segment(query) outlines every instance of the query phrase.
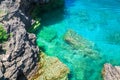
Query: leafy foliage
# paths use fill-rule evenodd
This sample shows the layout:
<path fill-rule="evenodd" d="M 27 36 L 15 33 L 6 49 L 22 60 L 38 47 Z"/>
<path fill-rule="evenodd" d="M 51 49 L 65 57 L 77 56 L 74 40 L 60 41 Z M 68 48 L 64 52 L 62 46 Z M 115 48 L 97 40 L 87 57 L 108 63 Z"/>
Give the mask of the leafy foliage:
<path fill-rule="evenodd" d="M 1 43 L 7 40 L 8 39 L 8 35 L 6 31 L 4 29 L 2 24 L 0 24 L 0 43 Z"/>

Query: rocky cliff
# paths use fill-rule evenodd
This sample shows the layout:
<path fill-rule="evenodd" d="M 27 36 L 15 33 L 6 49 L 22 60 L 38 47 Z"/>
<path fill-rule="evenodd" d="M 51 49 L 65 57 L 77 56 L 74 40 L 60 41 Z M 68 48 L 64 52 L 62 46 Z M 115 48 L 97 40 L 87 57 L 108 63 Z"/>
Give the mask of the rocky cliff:
<path fill-rule="evenodd" d="M 2 12 L 2 14 L 0 16 L 0 23 L 2 23 L 3 24 L 5 29 L 9 35 L 9 37 L 8 41 L 3 44 L 1 48 L 4 50 L 4 54 L 3 55 L 1 51 L 0 54 L 0 80 L 26 80 L 30 78 L 35 72 L 38 68 L 37 63 L 38 65 L 39 57 L 39 49 L 36 45 L 36 38 L 34 34 L 31 34 L 27 32 L 25 28 L 28 27 L 30 27 L 34 21 L 32 19 L 29 15 L 29 11 L 37 2 L 37 4 L 39 3 L 41 4 L 46 3 L 50 0 L 0 0 L 0 12 Z M 68 69 L 66 69 L 65 70 L 68 74 Z M 47 79 L 42 79 L 45 80 L 49 80 Z M 59 64 L 59 65 L 63 66 L 60 64 Z M 66 68 L 68 67 L 63 67 Z M 59 67 L 58 70 L 60 69 Z"/>

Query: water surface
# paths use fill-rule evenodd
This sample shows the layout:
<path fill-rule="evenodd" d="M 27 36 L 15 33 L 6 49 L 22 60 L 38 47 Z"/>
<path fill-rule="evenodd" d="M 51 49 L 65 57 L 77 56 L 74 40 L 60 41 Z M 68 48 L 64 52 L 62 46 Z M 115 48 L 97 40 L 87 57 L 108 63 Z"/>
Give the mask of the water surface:
<path fill-rule="evenodd" d="M 64 9 L 60 10 L 62 9 L 55 10 L 49 13 L 47 13 L 41 16 L 42 26 L 43 28 L 38 30 L 37 34 L 36 32 L 37 38 L 37 43 L 40 48 L 45 51 L 47 55 L 52 56 L 56 56 L 64 63 L 70 68 L 69 80 L 102 80 L 101 73 L 104 63 L 110 63 L 113 65 L 120 65 L 120 0 L 65 0 L 65 5 Z M 67 30 L 71 30 L 71 29 L 75 31 L 78 34 L 89 41 L 92 41 L 95 45 L 94 49 L 93 50 L 97 51 L 100 57 L 101 58 L 95 59 L 88 56 L 81 55 L 79 51 L 72 49 L 70 45 L 65 42 L 63 38 Z"/>

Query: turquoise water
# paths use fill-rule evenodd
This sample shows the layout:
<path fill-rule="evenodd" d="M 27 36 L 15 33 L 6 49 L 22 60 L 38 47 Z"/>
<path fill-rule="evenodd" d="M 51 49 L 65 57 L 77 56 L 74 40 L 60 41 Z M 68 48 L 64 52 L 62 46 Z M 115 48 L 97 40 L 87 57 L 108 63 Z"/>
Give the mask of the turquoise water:
<path fill-rule="evenodd" d="M 120 4 L 120 0 L 65 0 L 65 7 L 62 9 L 54 10 L 51 12 L 45 13 L 41 15 L 41 20 L 42 28 L 41 28 L 36 32 L 37 38 L 37 43 L 38 45 L 47 55 L 52 56 L 56 56 L 64 63 L 70 68 L 69 80 L 102 80 L 102 76 L 101 73 L 104 63 L 110 63 L 113 65 L 120 65 Z M 63 39 L 65 34 L 68 30 L 72 30 L 78 34 L 76 35 L 82 36 L 82 38 L 93 43 L 94 43 L 94 48 L 90 48 L 93 52 L 97 52 L 97 54 L 94 59 L 94 57 L 90 57 L 91 55 L 92 54 L 87 55 L 83 53 L 81 53 L 79 48 L 75 49 Z"/>

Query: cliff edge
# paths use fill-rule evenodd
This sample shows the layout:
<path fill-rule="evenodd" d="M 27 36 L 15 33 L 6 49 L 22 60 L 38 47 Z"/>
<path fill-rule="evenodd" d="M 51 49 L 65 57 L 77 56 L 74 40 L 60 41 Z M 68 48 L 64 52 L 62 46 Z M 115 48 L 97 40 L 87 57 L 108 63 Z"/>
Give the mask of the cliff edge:
<path fill-rule="evenodd" d="M 3 51 L 4 49 L 4 53 L 0 52 L 0 80 L 26 80 L 30 78 L 36 71 L 38 69 L 39 55 L 39 49 L 36 44 L 36 37 L 34 34 L 30 33 L 27 32 L 25 28 L 28 27 L 30 27 L 34 21 L 33 21 L 28 12 L 36 3 L 39 4 L 37 3 L 43 4 L 48 2 L 50 0 L 0 0 L 0 23 L 2 23 L 5 29 L 9 35 L 8 41 L 4 42 L 6 43 L 1 44 L 2 46 L 0 47 Z M 63 68 L 67 68 L 65 71 L 68 73 L 68 68 L 66 66 Z M 47 79 L 42 79 L 45 80 L 49 80 Z M 60 63 L 59 65 L 61 65 Z M 59 71 L 59 68 L 58 69 Z"/>

